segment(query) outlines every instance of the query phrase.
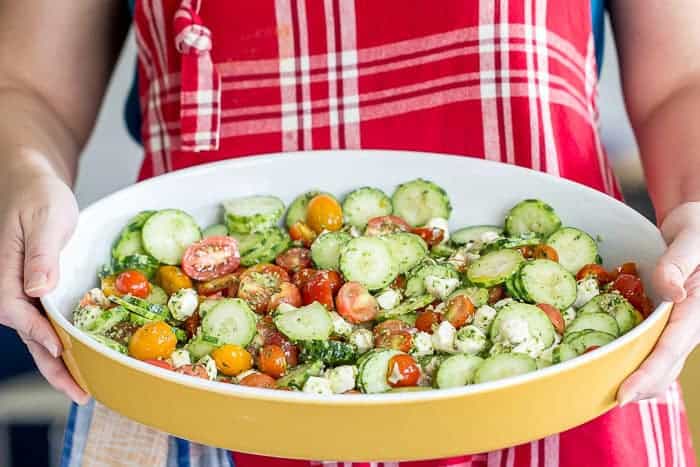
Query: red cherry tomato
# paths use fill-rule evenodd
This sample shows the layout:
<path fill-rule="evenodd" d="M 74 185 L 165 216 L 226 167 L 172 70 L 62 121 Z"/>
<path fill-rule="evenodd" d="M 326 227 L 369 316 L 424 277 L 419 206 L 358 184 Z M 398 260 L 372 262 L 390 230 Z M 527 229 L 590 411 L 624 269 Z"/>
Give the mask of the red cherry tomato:
<path fill-rule="evenodd" d="M 375 336 L 375 348 L 385 348 L 397 350 L 403 352 L 409 352 L 412 345 L 412 335 L 407 331 L 399 331 L 392 333 L 383 333 Z"/>
<path fill-rule="evenodd" d="M 536 259 L 546 259 L 557 262 L 559 261 L 559 257 L 557 251 L 551 246 L 541 244 L 534 247 L 533 252 L 533 257 Z"/>
<path fill-rule="evenodd" d="M 288 368 L 291 368 L 297 365 L 298 361 L 298 355 L 299 351 L 297 346 L 291 342 L 279 332 L 275 331 L 263 340 L 265 345 L 275 345 L 281 347 L 284 352 L 286 359 Z"/>
<path fill-rule="evenodd" d="M 310 268 L 304 268 L 292 274 L 291 282 L 295 285 L 301 290 L 305 282 L 314 275 L 315 275 L 318 270 Z"/>
<path fill-rule="evenodd" d="M 155 359 L 148 359 L 146 360 L 142 360 L 146 363 L 168 370 L 173 370 L 174 368 L 171 364 L 163 360 Z"/>
<path fill-rule="evenodd" d="M 643 286 L 640 278 L 637 277 L 630 274 L 619 274 L 617 278 L 613 282 L 612 286 L 615 290 L 619 291 L 622 296 L 629 300 L 633 297 L 642 297 L 645 295 Z"/>
<path fill-rule="evenodd" d="M 373 333 L 375 337 L 383 335 L 388 335 L 403 331 L 407 331 L 411 328 L 405 321 L 397 319 L 390 319 L 377 324 L 373 329 Z"/>
<path fill-rule="evenodd" d="M 281 303 L 286 303 L 297 308 L 302 305 L 302 299 L 300 291 L 295 285 L 290 282 L 282 282 L 279 287 L 279 291 L 271 296 L 268 306 L 268 312 L 275 311 Z"/>
<path fill-rule="evenodd" d="M 333 310 L 335 309 L 333 297 L 333 283 L 327 271 L 318 271 L 318 272 L 305 281 L 302 287 L 302 301 L 304 305 L 312 303 L 315 301 L 323 305 L 329 310 Z"/>
<path fill-rule="evenodd" d="M 370 219 L 368 222 L 365 230 L 364 235 L 369 236 L 373 236 L 386 235 L 392 233 L 406 231 L 411 231 L 411 226 L 404 220 L 397 216 L 380 216 Z"/>
<path fill-rule="evenodd" d="M 638 276 L 638 272 L 637 268 L 636 263 L 632 262 L 628 262 L 622 264 L 609 274 L 612 281 L 617 278 L 619 274 L 628 274 Z"/>
<path fill-rule="evenodd" d="M 195 364 L 193 365 L 186 365 L 179 367 L 174 370 L 178 373 L 184 374 L 186 375 L 198 377 L 204 379 L 209 379 L 209 377 L 205 367 L 201 364 Z"/>
<path fill-rule="evenodd" d="M 116 285 L 117 290 L 123 294 L 130 294 L 136 297 L 145 298 L 150 294 L 151 286 L 145 275 L 139 271 L 133 270 L 128 270 L 121 273 L 117 276 L 115 285 Z"/>
<path fill-rule="evenodd" d="M 600 346 L 594 345 L 591 346 L 585 349 L 583 353 L 588 353 L 597 349 L 601 347 Z"/>
<path fill-rule="evenodd" d="M 504 288 L 498 285 L 488 289 L 488 297 L 487 304 L 492 305 L 499 301 L 504 297 L 505 293 Z"/>
<path fill-rule="evenodd" d="M 438 228 L 424 227 L 419 227 L 411 230 L 412 233 L 421 237 L 426 243 L 430 247 L 434 246 L 442 242 L 445 233 L 443 229 Z"/>
<path fill-rule="evenodd" d="M 346 282 L 340 289 L 336 298 L 337 310 L 340 315 L 350 323 L 357 324 L 370 321 L 376 318 L 379 308 L 377 301 L 362 284 L 355 282 Z"/>
<path fill-rule="evenodd" d="M 395 355 L 389 362 L 387 374 L 387 381 L 391 387 L 408 387 L 417 385 L 421 374 L 420 368 L 414 358 L 409 355 Z"/>
<path fill-rule="evenodd" d="M 183 324 L 183 327 L 187 334 L 190 339 L 195 335 L 200 324 L 201 319 L 198 311 L 196 311 L 186 319 Z"/>
<path fill-rule="evenodd" d="M 635 295 L 628 298 L 628 300 L 634 307 L 637 311 L 641 313 L 642 318 L 646 318 L 652 313 L 653 309 L 653 305 L 649 297 L 645 294 L 640 295 Z"/>
<path fill-rule="evenodd" d="M 390 289 L 391 288 L 401 291 L 404 291 L 407 285 L 407 280 L 404 274 L 399 274 L 390 285 Z"/>
<path fill-rule="evenodd" d="M 275 389 L 276 385 L 276 380 L 270 376 L 266 374 L 262 373 L 252 373 L 241 380 L 239 384 L 243 386 L 263 388 L 271 389 Z"/>
<path fill-rule="evenodd" d="M 274 276 L 279 282 L 288 282 L 290 279 L 288 272 L 280 266 L 268 263 L 261 263 L 253 266 L 249 268 L 241 275 L 241 279 L 243 279 L 247 276 L 253 273 L 265 274 Z"/>
<path fill-rule="evenodd" d="M 200 281 L 207 281 L 235 271 L 240 264 L 240 255 L 237 242 L 234 238 L 226 236 L 212 236 L 204 239 L 189 246 L 184 253 L 182 261 L 182 269 L 190 278 Z"/>
<path fill-rule="evenodd" d="M 333 270 L 325 270 L 319 272 L 325 274 L 330 282 L 332 292 L 335 297 L 344 282 L 342 278 L 338 272 Z"/>
<path fill-rule="evenodd" d="M 241 277 L 241 281 L 237 293 L 238 297 L 248 302 L 257 313 L 263 314 L 269 311 L 271 298 L 282 289 L 280 288 L 282 281 L 277 274 L 251 271 L 252 267 Z M 268 265 L 273 267 L 278 268 L 285 273 L 287 272 L 277 266 Z"/>
<path fill-rule="evenodd" d="M 311 264 L 310 249 L 298 247 L 289 249 L 276 258 L 275 263 L 289 272 L 295 272 L 301 269 L 308 268 Z"/>
<path fill-rule="evenodd" d="M 444 319 L 448 321 L 457 329 L 458 329 L 472 321 L 475 312 L 475 308 L 469 298 L 464 295 L 457 295 L 447 303 Z"/>
<path fill-rule="evenodd" d="M 443 318 L 441 314 L 433 311 L 424 311 L 419 313 L 416 320 L 415 326 L 418 330 L 429 333 L 433 333 L 435 328 L 435 327 L 439 325 Z"/>
<path fill-rule="evenodd" d="M 534 254 L 534 250 L 532 246 L 526 245 L 525 246 L 521 246 L 516 248 L 517 250 L 521 252 L 522 256 L 526 259 L 530 259 L 533 258 Z"/>
<path fill-rule="evenodd" d="M 565 327 L 565 323 L 563 319 L 562 315 L 558 309 L 551 305 L 542 303 L 536 305 L 547 315 L 556 331 L 561 335 L 563 335 Z"/>
<path fill-rule="evenodd" d="M 582 267 L 576 275 L 576 279 L 580 281 L 588 277 L 595 277 L 599 284 L 605 284 L 611 281 L 610 276 L 606 270 L 601 266 L 597 264 L 589 264 Z"/>

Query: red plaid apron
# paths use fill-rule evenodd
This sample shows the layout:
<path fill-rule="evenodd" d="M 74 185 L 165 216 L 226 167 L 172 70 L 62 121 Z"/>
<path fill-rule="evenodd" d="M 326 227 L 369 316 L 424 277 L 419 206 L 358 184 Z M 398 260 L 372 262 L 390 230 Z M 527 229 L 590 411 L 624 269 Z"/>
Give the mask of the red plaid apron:
<path fill-rule="evenodd" d="M 452 0 L 430 1 L 408 0 L 139 0 L 134 14 L 139 49 L 139 77 L 145 158 L 140 177 L 145 178 L 197 164 L 261 153 L 335 148 L 400 149 L 465 155 L 525 166 L 577 181 L 619 198 L 620 191 L 600 143 L 597 127 L 597 79 L 589 0 Z M 676 384 L 665 397 L 617 409 L 581 427 L 545 439 L 491 453 L 425 462 L 385 463 L 300 462 L 232 453 L 238 467 L 331 465 L 521 467 L 649 466 L 678 467 L 695 465 L 683 403 Z M 430 438 L 417 430 L 416 436 Z"/>

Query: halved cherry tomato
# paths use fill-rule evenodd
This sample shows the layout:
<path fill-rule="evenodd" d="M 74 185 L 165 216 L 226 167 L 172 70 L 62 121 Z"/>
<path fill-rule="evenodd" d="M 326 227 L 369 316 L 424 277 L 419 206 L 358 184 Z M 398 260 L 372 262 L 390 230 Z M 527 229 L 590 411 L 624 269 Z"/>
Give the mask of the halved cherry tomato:
<path fill-rule="evenodd" d="M 533 247 L 528 245 L 524 245 L 524 246 L 517 247 L 516 249 L 521 252 L 522 255 L 525 259 L 529 259 L 533 258 L 534 254 L 534 249 Z"/>
<path fill-rule="evenodd" d="M 224 344 L 213 351 L 211 355 L 215 362 L 218 370 L 225 375 L 230 376 L 235 376 L 250 369 L 253 364 L 253 359 L 250 353 L 241 346 L 233 344 Z"/>
<path fill-rule="evenodd" d="M 542 303 L 536 305 L 547 315 L 556 331 L 561 335 L 563 335 L 565 328 L 565 323 L 562 316 L 561 312 L 555 307 L 551 305 Z"/>
<path fill-rule="evenodd" d="M 475 311 L 474 305 L 472 303 L 466 295 L 458 295 L 448 301 L 445 313 L 444 318 L 452 324 L 457 329 L 458 329 L 472 321 Z"/>
<path fill-rule="evenodd" d="M 297 247 L 289 249 L 277 257 L 275 263 L 289 272 L 295 272 L 301 269 L 308 268 L 311 264 L 310 250 L 306 248 Z"/>
<path fill-rule="evenodd" d="M 421 372 L 420 368 L 414 358 L 409 355 L 395 355 L 389 362 L 387 374 L 387 381 L 391 387 L 405 387 L 416 386 L 420 378 Z"/>
<path fill-rule="evenodd" d="M 265 345 L 275 345 L 281 347 L 285 355 L 287 363 L 287 367 L 291 368 L 297 365 L 299 351 L 297 346 L 291 342 L 279 332 L 276 331 L 263 340 Z"/>
<path fill-rule="evenodd" d="M 595 350 L 601 347 L 600 346 L 594 345 L 592 345 L 584 350 L 584 354 Z"/>
<path fill-rule="evenodd" d="M 157 359 L 149 359 L 147 360 L 143 360 L 144 362 L 164 369 L 169 370 L 173 370 L 174 368 L 171 364 L 166 361 Z"/>
<path fill-rule="evenodd" d="M 210 379 L 206 369 L 204 365 L 200 364 L 187 364 L 189 365 L 184 365 L 175 369 L 176 372 L 190 376 L 198 377 L 204 379 Z"/>
<path fill-rule="evenodd" d="M 170 265 L 164 265 L 159 267 L 154 278 L 154 282 L 158 285 L 163 288 L 167 295 L 171 295 L 184 288 L 192 288 L 193 285 L 191 280 L 179 267 Z"/>
<path fill-rule="evenodd" d="M 360 391 L 356 390 L 355 389 L 344 392 L 343 394 L 352 395 L 363 394 Z"/>
<path fill-rule="evenodd" d="M 268 263 L 262 263 L 253 266 L 249 268 L 241 275 L 241 279 L 243 279 L 248 275 L 253 273 L 268 274 L 274 276 L 281 282 L 289 282 L 290 277 L 287 271 L 283 268 L 277 265 L 272 264 Z"/>
<path fill-rule="evenodd" d="M 436 326 L 439 325 L 443 318 L 441 314 L 433 311 L 424 311 L 419 313 L 416 320 L 415 326 L 418 330 L 429 333 L 433 333 Z"/>
<path fill-rule="evenodd" d="M 340 230 L 343 224 L 343 215 L 341 206 L 333 197 L 325 194 L 320 194 L 311 199 L 307 208 L 306 223 L 312 230 L 318 234 L 325 230 L 332 231 Z"/>
<path fill-rule="evenodd" d="M 287 362 L 285 354 L 282 348 L 277 345 L 269 344 L 263 346 L 258 356 L 258 367 L 260 371 L 274 378 L 278 378 L 285 374 L 287 367 Z"/>
<path fill-rule="evenodd" d="M 204 239 L 189 246 L 183 255 L 182 264 L 183 271 L 190 277 L 199 281 L 207 281 L 235 271 L 240 264 L 240 255 L 237 242 L 234 238 L 226 236 L 213 236 Z"/>
<path fill-rule="evenodd" d="M 257 313 L 263 314 L 269 311 L 270 307 L 270 302 L 273 296 L 281 291 L 281 285 L 284 281 L 280 276 L 288 278 L 287 272 L 278 266 L 272 265 L 257 265 L 265 267 L 252 270 L 256 267 L 247 270 L 241 277 L 241 281 L 238 288 L 237 297 L 246 300 Z"/>
<path fill-rule="evenodd" d="M 302 288 L 302 301 L 304 305 L 312 303 L 315 301 L 323 305 L 329 310 L 333 310 L 335 309 L 333 297 L 333 283 L 327 271 L 318 271 L 303 283 Z"/>
<path fill-rule="evenodd" d="M 301 290 L 305 282 L 311 277 L 316 274 L 317 270 L 310 268 L 305 268 L 293 273 L 291 278 L 291 282 L 295 285 Z"/>
<path fill-rule="evenodd" d="M 221 292 L 229 290 L 234 283 L 237 285 L 240 281 L 238 273 L 231 273 L 213 279 L 208 281 L 197 284 L 197 291 L 199 295 L 208 296 Z"/>
<path fill-rule="evenodd" d="M 300 291 L 295 285 L 290 282 L 282 282 L 279 286 L 279 291 L 273 294 L 270 299 L 268 306 L 268 312 L 272 312 L 276 310 L 281 303 L 286 303 L 297 308 L 302 305 L 302 299 Z"/>
<path fill-rule="evenodd" d="M 533 252 L 533 257 L 536 259 L 546 259 L 557 262 L 559 261 L 559 257 L 557 252 L 552 246 L 546 245 L 541 244 L 534 247 Z"/>
<path fill-rule="evenodd" d="M 604 284 L 609 283 L 611 279 L 608 273 L 601 265 L 595 264 L 587 264 L 580 269 L 576 275 L 576 279 L 580 281 L 588 277 L 595 277 L 599 284 Z"/>
<path fill-rule="evenodd" d="M 389 215 L 391 216 L 381 216 L 370 219 L 367 224 L 364 234 L 366 236 L 376 236 L 399 232 L 406 232 L 411 230 L 411 226 L 403 219 L 397 216 Z"/>
<path fill-rule="evenodd" d="M 397 319 L 389 319 L 378 324 L 374 327 L 373 332 L 375 338 L 381 336 L 386 335 L 390 335 L 399 332 L 403 331 L 407 331 L 411 328 L 405 321 Z"/>
<path fill-rule="evenodd" d="M 309 226 L 302 222 L 298 222 L 289 227 L 289 234 L 292 240 L 299 242 L 301 242 L 304 247 L 310 247 L 316 237 L 316 234 Z"/>
<path fill-rule="evenodd" d="M 340 289 L 336 297 L 337 311 L 344 319 L 351 323 L 356 324 L 370 321 L 376 318 L 379 308 L 377 301 L 369 292 L 366 287 L 357 282 L 346 282 Z"/>
<path fill-rule="evenodd" d="M 324 270 L 320 272 L 325 274 L 330 282 L 332 292 L 335 297 L 344 282 L 341 276 L 337 271 L 331 270 Z"/>
<path fill-rule="evenodd" d="M 630 303 L 634 306 L 637 311 L 641 313 L 642 318 L 646 318 L 652 313 L 653 309 L 653 305 L 651 301 L 645 293 L 644 295 L 637 295 L 633 296 L 628 299 Z"/>
<path fill-rule="evenodd" d="M 387 348 L 409 353 L 412 343 L 412 335 L 407 331 L 399 331 L 391 333 L 383 333 L 375 336 L 375 348 Z"/>
<path fill-rule="evenodd" d="M 149 294 L 151 290 L 151 286 L 145 275 L 139 271 L 135 270 L 128 270 L 121 273 L 116 277 L 116 281 L 115 283 L 117 290 L 123 294 L 130 294 L 136 297 L 142 298 L 146 298 Z"/>
<path fill-rule="evenodd" d="M 201 321 L 200 316 L 198 311 L 196 311 L 186 319 L 183 324 L 183 327 L 187 334 L 188 338 L 192 338 L 196 333 Z"/>
<path fill-rule="evenodd" d="M 169 357 L 175 349 L 177 343 L 177 339 L 173 331 L 169 325 L 163 321 L 155 321 L 146 324 L 137 330 L 130 339 L 128 349 L 131 356 L 140 360 L 163 359 Z"/>
<path fill-rule="evenodd" d="M 622 296 L 629 300 L 633 297 L 642 297 L 645 295 L 643 285 L 640 278 L 637 277 L 630 274 L 619 274 L 617 278 L 613 282 L 612 286 L 615 290 L 619 291 Z"/>
<path fill-rule="evenodd" d="M 264 388 L 273 389 L 276 387 L 276 383 L 275 379 L 268 375 L 263 373 L 252 373 L 241 380 L 239 384 L 243 386 Z"/>
<path fill-rule="evenodd" d="M 390 288 L 392 288 L 400 291 L 404 291 L 407 285 L 407 280 L 404 274 L 399 274 L 390 285 Z"/>
<path fill-rule="evenodd" d="M 609 273 L 611 280 L 616 279 L 619 274 L 628 274 L 638 276 L 638 272 L 637 268 L 636 263 L 632 262 L 628 262 L 622 264 Z"/>
<path fill-rule="evenodd" d="M 419 227 L 411 230 L 412 233 L 421 237 L 426 243 L 430 247 L 434 246 L 442 242 L 442 241 L 446 232 L 442 229 L 433 227 Z"/>
<path fill-rule="evenodd" d="M 493 287 L 488 290 L 488 299 L 487 304 L 492 305 L 499 301 L 504 297 L 505 293 L 504 288 L 500 285 L 498 285 Z"/>

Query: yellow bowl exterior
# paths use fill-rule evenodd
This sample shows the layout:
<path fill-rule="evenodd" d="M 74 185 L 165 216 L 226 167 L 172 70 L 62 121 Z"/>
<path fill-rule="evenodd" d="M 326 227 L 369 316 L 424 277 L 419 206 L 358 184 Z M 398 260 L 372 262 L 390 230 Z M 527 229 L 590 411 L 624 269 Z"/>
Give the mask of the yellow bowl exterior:
<path fill-rule="evenodd" d="M 77 382 L 102 404 L 134 420 L 186 439 L 231 450 L 280 457 L 307 459 L 377 460 L 392 461 L 425 459 L 488 451 L 525 442 L 569 429 L 592 419 L 614 407 L 616 393 L 621 383 L 649 354 L 667 322 L 671 309 L 668 305 L 644 334 L 611 351 L 602 351 L 595 358 L 523 383 L 448 397 L 440 397 L 440 391 L 418 393 L 420 397 L 400 402 L 363 401 L 349 395 L 346 403 L 324 403 L 320 401 L 283 400 L 199 389 L 132 368 L 90 348 L 53 322 L 65 348 L 63 358 Z M 422 442 L 416 436 L 429 426 L 440 434 Z"/>

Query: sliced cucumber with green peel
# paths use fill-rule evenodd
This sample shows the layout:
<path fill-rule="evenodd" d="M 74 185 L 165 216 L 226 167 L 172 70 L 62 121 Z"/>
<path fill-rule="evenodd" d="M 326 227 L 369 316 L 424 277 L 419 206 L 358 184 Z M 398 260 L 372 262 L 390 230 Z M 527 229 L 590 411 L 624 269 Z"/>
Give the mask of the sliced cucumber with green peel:
<path fill-rule="evenodd" d="M 340 259 L 340 270 L 347 281 L 355 281 L 362 284 L 372 291 L 384 289 L 398 276 L 398 266 L 392 255 L 387 243 L 379 237 L 359 237 L 353 239 L 344 246 Z"/>
<path fill-rule="evenodd" d="M 563 227 L 552 234 L 546 239 L 546 244 L 555 249 L 558 255 L 558 262 L 572 274 L 576 274 L 584 266 L 588 264 L 596 264 L 598 257 L 598 250 L 597 245 L 594 239 L 584 231 L 571 227 Z"/>
<path fill-rule="evenodd" d="M 272 262 L 275 258 L 289 247 L 291 240 L 289 236 L 285 230 L 278 227 L 273 227 L 261 233 L 261 238 L 260 243 L 251 250 L 241 256 L 241 264 L 246 267 L 249 267 L 256 264 Z"/>
<path fill-rule="evenodd" d="M 619 327 L 620 335 L 627 333 L 641 322 L 641 316 L 631 303 L 618 293 L 605 293 L 594 297 L 579 310 L 579 315 L 583 314 L 599 312 L 607 313 L 615 319 Z"/>
<path fill-rule="evenodd" d="M 540 235 L 533 233 L 529 233 L 516 237 L 503 237 L 487 245 L 482 249 L 481 253 L 484 254 L 492 251 L 504 249 L 513 249 L 525 246 L 535 246 L 541 244 L 543 239 Z"/>
<path fill-rule="evenodd" d="M 285 222 L 288 229 L 297 222 L 306 222 L 307 212 L 309 202 L 317 195 L 323 194 L 334 197 L 328 193 L 315 190 L 311 190 L 296 197 L 289 206 Z"/>
<path fill-rule="evenodd" d="M 525 297 L 534 303 L 543 303 L 551 305 L 561 310 L 569 307 L 575 302 L 577 294 L 577 285 L 575 277 L 567 270 L 558 263 L 550 260 L 538 259 L 524 264 L 519 272 L 519 279 Z"/>
<path fill-rule="evenodd" d="M 201 239 L 201 231 L 194 218 L 185 212 L 177 209 L 166 209 L 157 212 L 148 218 L 142 228 L 142 238 L 144 249 L 157 260 L 168 265 L 179 265 L 187 247 Z"/>
<path fill-rule="evenodd" d="M 572 346 L 567 343 L 561 343 L 558 347 L 554 349 L 552 353 L 553 363 L 561 363 L 565 361 L 570 360 L 578 356 L 578 353 L 574 350 Z"/>
<path fill-rule="evenodd" d="M 475 244 L 479 245 L 484 244 L 483 239 L 483 235 L 495 235 L 499 237 L 503 235 L 503 230 L 500 226 L 484 225 L 477 226 L 472 226 L 459 229 L 451 233 L 450 240 L 454 243 L 460 245 Z"/>
<path fill-rule="evenodd" d="M 501 353 L 489 357 L 477 368 L 474 378 L 474 383 L 481 383 L 503 379 L 528 373 L 537 370 L 537 364 L 535 360 L 527 355 L 511 353 Z"/>
<path fill-rule="evenodd" d="M 561 221 L 552 207 L 541 200 L 531 199 L 527 199 L 515 205 L 509 212 L 505 220 L 505 229 L 509 236 L 518 236 L 529 233 L 535 233 L 544 236 L 550 235 L 561 227 Z"/>
<path fill-rule="evenodd" d="M 423 179 L 417 179 L 398 186 L 392 196 L 393 211 L 395 215 L 400 217 L 413 226 L 420 226 L 425 225 L 431 218 L 440 218 L 449 219 L 452 210 L 449 198 L 445 190 L 434 183 Z"/>
<path fill-rule="evenodd" d="M 458 251 L 448 242 L 444 242 L 436 245 L 430 248 L 430 257 L 441 259 L 448 258 Z"/>
<path fill-rule="evenodd" d="M 347 232 L 338 231 L 340 232 L 328 232 L 321 235 L 311 244 L 311 257 L 315 265 L 320 269 L 325 269 L 338 270 L 340 258 L 341 250 L 353 237 Z"/>
<path fill-rule="evenodd" d="M 367 224 L 368 220 L 377 217 L 386 216 L 392 214 L 393 209 L 391 199 L 383 192 L 377 188 L 367 187 L 362 187 L 353 191 L 346 196 L 342 205 L 342 209 L 346 223 L 363 230 Z"/>
<path fill-rule="evenodd" d="M 101 314 L 94 320 L 88 330 L 97 334 L 103 334 L 118 323 L 127 320 L 130 312 L 123 307 L 117 306 L 106 310 L 103 310 Z"/>
<path fill-rule="evenodd" d="M 376 349 L 367 353 L 370 354 L 363 360 L 358 369 L 358 386 L 362 392 L 369 394 L 378 393 L 388 392 L 391 388 L 387 381 L 387 376 L 390 360 L 395 356 L 402 353 L 392 349 Z"/>
<path fill-rule="evenodd" d="M 227 298 L 218 300 L 218 302 L 206 315 L 202 320 L 201 326 L 204 333 L 217 339 L 223 344 L 236 344 L 244 347 L 250 344 L 254 337 L 256 332 L 257 319 L 255 314 L 244 300 Z"/>
<path fill-rule="evenodd" d="M 615 336 L 604 332 L 596 331 L 591 331 L 578 336 L 568 342 L 568 343 L 575 352 L 580 355 L 592 347 L 601 347 L 615 340 Z"/>
<path fill-rule="evenodd" d="M 596 313 L 583 313 L 578 315 L 570 324 L 566 329 L 565 335 L 575 332 L 587 330 L 598 331 L 604 332 L 612 335 L 616 337 L 620 335 L 619 327 L 616 320 L 612 316 L 607 313 L 598 312 Z"/>
<path fill-rule="evenodd" d="M 229 234 L 228 229 L 225 225 L 221 224 L 213 224 L 204 229 L 202 233 L 202 237 L 204 238 L 216 236 L 228 236 Z"/>
<path fill-rule="evenodd" d="M 333 332 L 333 322 L 330 314 L 325 307 L 317 302 L 313 302 L 312 304 L 299 308 L 283 312 L 277 312 L 273 314 L 273 319 L 274 323 L 280 332 L 293 341 L 326 340 L 330 337 Z"/>
<path fill-rule="evenodd" d="M 145 254 L 142 241 L 142 233 L 140 229 L 138 230 L 124 230 L 112 249 L 112 254 L 113 258 L 118 259 L 131 255 L 140 255 Z"/>
<path fill-rule="evenodd" d="M 415 297 L 426 294 L 425 279 L 430 276 L 442 279 L 459 279 L 459 274 L 451 265 L 445 264 L 427 264 L 417 269 L 408 279 L 406 284 L 405 295 L 408 297 Z"/>
<path fill-rule="evenodd" d="M 428 246 L 422 238 L 414 234 L 406 232 L 400 232 L 381 237 L 386 241 L 392 255 L 398 266 L 398 273 L 403 274 L 417 266 L 428 254 Z"/>
<path fill-rule="evenodd" d="M 274 196 L 256 195 L 233 199 L 223 202 L 224 213 L 226 224 L 228 231 L 242 234 L 263 231 L 277 225 L 283 214 L 285 209 L 284 203 L 278 198 Z"/>
<path fill-rule="evenodd" d="M 465 287 L 456 290 L 448 297 L 448 301 L 455 297 L 459 295 L 464 295 L 468 298 L 475 308 L 478 308 L 488 303 L 489 293 L 488 289 L 477 287 Z"/>
<path fill-rule="evenodd" d="M 87 333 L 91 338 L 100 344 L 105 346 L 120 353 L 125 355 L 128 354 L 128 350 L 126 346 L 112 339 L 100 334 L 92 333 Z"/>
<path fill-rule="evenodd" d="M 299 365 L 289 371 L 288 373 L 277 380 L 276 386 L 282 388 L 293 388 L 301 390 L 310 376 L 320 376 L 323 371 L 324 367 L 323 363 L 320 361 L 316 361 L 305 364 Z"/>
<path fill-rule="evenodd" d="M 200 333 L 193 338 L 185 347 L 190 353 L 195 360 L 198 360 L 214 351 L 215 349 L 223 344 L 215 337 Z"/>
<path fill-rule="evenodd" d="M 430 293 L 409 298 L 401 303 L 395 308 L 388 310 L 380 310 L 380 311 L 376 319 L 381 321 L 389 319 L 398 318 L 401 316 L 426 307 L 435 301 L 435 299 Z"/>
<path fill-rule="evenodd" d="M 232 234 L 231 236 L 237 240 L 240 254 L 243 256 L 248 254 L 263 246 L 266 239 L 266 235 L 273 231 L 269 231 L 261 233 L 241 234 Z"/>
<path fill-rule="evenodd" d="M 467 277 L 470 282 L 481 287 L 492 287 L 503 283 L 517 271 L 524 259 L 521 253 L 516 250 L 499 250 L 488 253 L 469 265 L 467 269 Z"/>
<path fill-rule="evenodd" d="M 527 324 L 528 330 L 528 334 L 534 339 L 540 340 L 543 344 L 543 348 L 549 348 L 554 344 L 556 332 L 549 318 L 541 309 L 534 305 L 515 302 L 511 302 L 502 307 L 498 312 L 492 323 L 490 331 L 490 337 L 493 342 L 501 342 L 507 340 L 500 335 L 504 333 L 508 322 L 515 321 L 523 321 Z"/>
<path fill-rule="evenodd" d="M 141 316 L 149 320 L 161 320 L 172 321 L 172 317 L 167 307 L 159 304 L 152 303 L 140 298 L 127 295 L 123 297 L 112 296 L 108 298 L 113 302 L 123 307 L 130 312 Z"/>
<path fill-rule="evenodd" d="M 152 284 L 150 294 L 144 299 L 150 303 L 165 306 L 168 300 L 168 296 L 164 290 L 160 287 Z"/>
<path fill-rule="evenodd" d="M 442 362 L 437 371 L 435 378 L 435 386 L 441 389 L 465 386 L 473 382 L 476 370 L 483 363 L 483 359 L 478 356 L 459 354 L 448 357 Z"/>
<path fill-rule="evenodd" d="M 119 259 L 113 258 L 110 265 L 104 266 L 97 274 L 102 278 L 111 275 L 116 275 L 126 270 L 133 269 L 137 270 L 143 273 L 148 279 L 152 279 L 160 264 L 156 259 L 149 255 L 145 254 L 132 254 Z"/>

